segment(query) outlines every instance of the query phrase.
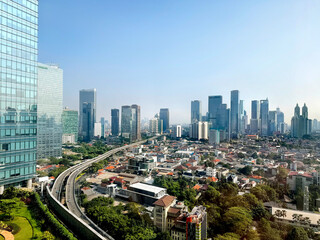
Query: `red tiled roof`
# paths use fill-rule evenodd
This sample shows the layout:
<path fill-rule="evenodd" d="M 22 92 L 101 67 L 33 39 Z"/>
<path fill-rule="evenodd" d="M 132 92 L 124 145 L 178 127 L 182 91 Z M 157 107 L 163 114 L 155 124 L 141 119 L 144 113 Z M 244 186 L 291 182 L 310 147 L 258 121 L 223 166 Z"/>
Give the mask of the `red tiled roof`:
<path fill-rule="evenodd" d="M 164 196 L 155 202 L 154 201 L 154 205 L 165 207 L 167 207 L 171 205 L 175 198 L 174 196 L 173 196 L 168 195 Z"/>

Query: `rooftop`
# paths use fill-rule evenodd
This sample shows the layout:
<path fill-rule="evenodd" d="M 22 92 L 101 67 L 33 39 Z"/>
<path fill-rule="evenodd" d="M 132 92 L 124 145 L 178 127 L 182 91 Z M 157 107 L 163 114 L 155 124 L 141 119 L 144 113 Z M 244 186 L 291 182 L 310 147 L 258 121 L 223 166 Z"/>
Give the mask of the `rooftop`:
<path fill-rule="evenodd" d="M 165 188 L 157 187 L 152 185 L 141 183 L 136 183 L 129 186 L 132 188 L 140 189 L 142 190 L 155 193 L 156 194 L 160 193 L 162 191 L 166 191 L 166 189 Z"/>
<path fill-rule="evenodd" d="M 164 196 L 155 202 L 154 201 L 154 205 L 165 207 L 166 207 L 170 206 L 175 199 L 175 197 L 173 196 L 167 195 L 165 196 Z"/>

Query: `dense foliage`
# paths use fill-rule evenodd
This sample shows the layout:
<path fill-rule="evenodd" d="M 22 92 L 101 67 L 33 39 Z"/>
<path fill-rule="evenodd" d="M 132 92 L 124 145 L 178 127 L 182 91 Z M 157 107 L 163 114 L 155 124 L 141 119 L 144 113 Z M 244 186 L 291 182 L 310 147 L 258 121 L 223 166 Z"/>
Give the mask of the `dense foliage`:
<path fill-rule="evenodd" d="M 133 203 L 128 203 L 127 205 L 123 205 L 113 206 L 113 199 L 111 198 L 98 197 L 88 202 L 84 203 L 85 210 L 87 215 L 105 231 L 116 239 L 123 240 L 144 240 L 159 239 L 168 240 L 172 238 L 166 233 L 156 233 L 153 223 L 149 215 L 143 207 L 137 204 Z"/>
<path fill-rule="evenodd" d="M 48 209 L 42 202 L 38 194 L 34 192 L 27 192 L 11 187 L 6 189 L 0 200 L 0 210 L 2 213 L 2 217 L 7 220 L 11 218 L 12 211 L 22 206 L 24 202 L 28 204 L 28 208 L 31 210 L 34 219 L 36 219 L 38 224 L 40 225 L 43 232 L 42 236 L 36 236 L 37 238 L 40 237 L 40 239 L 53 239 L 52 233 L 48 232 L 49 227 L 51 232 L 61 239 L 72 240 L 77 240 L 51 213 Z"/>
<path fill-rule="evenodd" d="M 162 176 L 160 177 L 156 177 L 154 181 L 154 185 L 165 188 L 167 189 L 167 193 L 170 195 L 176 196 L 179 201 L 184 201 L 185 205 L 189 206 L 191 208 L 195 205 L 197 193 L 196 192 L 192 187 L 195 186 L 195 182 L 189 179 L 183 177 L 179 177 L 179 178 L 175 180 L 175 179 Z"/>

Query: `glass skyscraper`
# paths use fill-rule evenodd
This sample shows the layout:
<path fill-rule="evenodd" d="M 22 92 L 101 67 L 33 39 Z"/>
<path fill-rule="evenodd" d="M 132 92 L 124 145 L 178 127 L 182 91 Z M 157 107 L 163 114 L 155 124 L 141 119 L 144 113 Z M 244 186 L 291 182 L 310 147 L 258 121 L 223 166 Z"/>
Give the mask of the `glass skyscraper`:
<path fill-rule="evenodd" d="M 37 81 L 38 29 L 38 0 L 0 0 L 0 38 L 0 56 L 1 60 L 0 73 L 1 80 L 0 93 L 0 163 L 1 167 L 0 172 L 0 194 L 8 185 L 26 185 L 31 188 L 31 180 L 35 175 L 36 166 L 37 134 Z"/>
<path fill-rule="evenodd" d="M 237 138 L 238 137 L 239 129 L 239 92 L 238 90 L 235 90 L 231 91 L 231 114 L 230 119 L 231 131 L 231 135 L 233 138 Z"/>
<path fill-rule="evenodd" d="M 261 136 L 268 136 L 269 114 L 269 103 L 268 99 L 264 100 L 261 100 L 260 103 L 260 121 L 261 127 L 260 125 Z"/>
<path fill-rule="evenodd" d="M 63 143 L 76 143 L 78 140 L 78 136 L 79 120 L 78 111 L 74 110 L 71 110 L 66 108 L 66 109 L 63 110 L 62 117 L 62 127 L 63 135 L 62 140 L 63 138 Z"/>
<path fill-rule="evenodd" d="M 163 131 L 165 131 L 169 129 L 170 128 L 169 119 L 169 109 L 167 108 L 162 108 L 164 109 L 160 109 L 160 120 L 164 121 L 163 122 Z"/>
<path fill-rule="evenodd" d="M 88 141 L 89 141 L 93 138 L 94 134 L 94 124 L 96 121 L 96 89 L 85 89 L 87 90 L 82 90 L 80 91 L 79 102 L 79 112 L 80 116 L 79 121 L 80 129 L 79 133 L 83 140 Z"/>
<path fill-rule="evenodd" d="M 38 115 L 37 130 L 37 158 L 40 159 L 52 157 L 62 157 L 62 122 L 63 98 L 63 70 L 55 65 L 47 65 L 39 63 L 38 70 Z"/>
<path fill-rule="evenodd" d="M 219 119 L 220 111 L 222 104 L 222 96 L 209 96 L 208 99 L 208 113 L 210 125 L 211 125 L 210 128 L 217 129 L 219 128 L 219 123 L 218 125 Z"/>
<path fill-rule="evenodd" d="M 118 136 L 119 134 L 119 109 L 111 109 L 111 132 L 113 136 Z"/>
<path fill-rule="evenodd" d="M 202 121 L 202 108 L 201 101 L 197 100 L 193 100 L 195 101 L 191 101 L 191 124 L 198 121 Z"/>

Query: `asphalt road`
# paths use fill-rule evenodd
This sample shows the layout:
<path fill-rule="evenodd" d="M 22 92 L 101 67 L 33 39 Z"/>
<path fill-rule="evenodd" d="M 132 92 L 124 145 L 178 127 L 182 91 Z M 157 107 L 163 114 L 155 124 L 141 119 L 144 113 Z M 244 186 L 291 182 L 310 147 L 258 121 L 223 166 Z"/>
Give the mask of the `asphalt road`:
<path fill-rule="evenodd" d="M 89 219 L 81 210 L 77 203 L 77 197 L 75 193 L 75 184 L 77 176 L 83 171 L 87 168 L 91 166 L 92 163 L 98 162 L 113 155 L 113 154 L 131 147 L 145 143 L 147 140 L 143 140 L 143 141 L 138 142 L 128 145 L 111 150 L 107 152 L 92 159 L 87 160 L 68 169 L 59 175 L 55 181 L 51 191 L 54 197 L 59 201 L 61 201 L 61 197 L 60 195 L 63 188 L 65 180 L 67 179 L 66 186 L 66 192 L 65 190 L 66 198 L 67 208 L 73 213 L 84 221 L 90 226 L 108 239 L 108 235 Z M 148 140 L 152 140 L 158 138 L 158 136 L 152 138 Z"/>

